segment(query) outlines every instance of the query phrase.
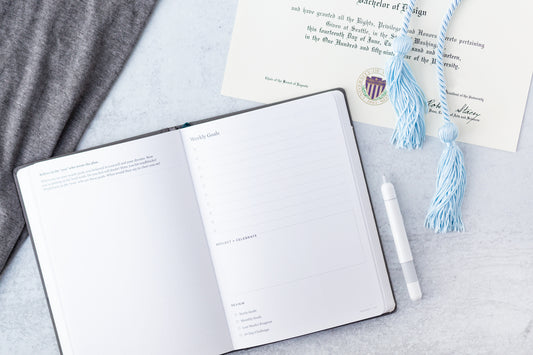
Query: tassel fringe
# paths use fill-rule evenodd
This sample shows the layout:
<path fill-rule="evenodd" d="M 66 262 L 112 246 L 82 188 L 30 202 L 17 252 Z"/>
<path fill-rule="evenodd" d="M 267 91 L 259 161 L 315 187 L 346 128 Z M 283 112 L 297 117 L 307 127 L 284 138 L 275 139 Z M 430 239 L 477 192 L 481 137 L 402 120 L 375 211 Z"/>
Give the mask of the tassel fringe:
<path fill-rule="evenodd" d="M 458 133 L 456 126 L 452 123 L 446 123 L 439 131 L 439 135 L 442 141 L 447 144 L 441 156 L 438 167 L 437 174 L 436 191 L 427 215 L 425 222 L 425 227 L 431 229 L 438 233 L 443 233 L 455 231 L 464 231 L 464 227 L 461 214 L 461 207 L 465 190 L 466 182 L 466 172 L 463 154 L 455 142 Z"/>
<path fill-rule="evenodd" d="M 387 64 L 385 74 L 388 87 L 388 94 L 397 116 L 397 122 L 390 142 L 398 148 L 409 149 L 417 149 L 422 147 L 425 139 L 425 127 L 424 118 L 427 111 L 427 102 L 424 93 L 416 81 L 409 65 L 404 58 L 405 54 L 411 49 L 412 41 L 410 37 L 406 35 L 400 35 L 393 41 L 393 48 L 395 56 L 391 58 Z"/>

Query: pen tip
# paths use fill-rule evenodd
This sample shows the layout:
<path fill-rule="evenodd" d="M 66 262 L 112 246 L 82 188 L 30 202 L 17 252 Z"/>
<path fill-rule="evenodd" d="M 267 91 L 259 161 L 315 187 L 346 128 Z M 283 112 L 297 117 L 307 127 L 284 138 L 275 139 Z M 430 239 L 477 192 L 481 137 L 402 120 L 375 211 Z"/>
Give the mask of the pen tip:
<path fill-rule="evenodd" d="M 382 181 L 383 183 L 387 183 L 387 179 L 386 179 L 385 175 L 382 175 Z"/>
<path fill-rule="evenodd" d="M 416 282 L 408 283 L 407 286 L 409 295 L 411 300 L 413 301 L 417 301 L 421 299 L 422 298 L 422 294 L 419 282 L 417 280 Z"/>

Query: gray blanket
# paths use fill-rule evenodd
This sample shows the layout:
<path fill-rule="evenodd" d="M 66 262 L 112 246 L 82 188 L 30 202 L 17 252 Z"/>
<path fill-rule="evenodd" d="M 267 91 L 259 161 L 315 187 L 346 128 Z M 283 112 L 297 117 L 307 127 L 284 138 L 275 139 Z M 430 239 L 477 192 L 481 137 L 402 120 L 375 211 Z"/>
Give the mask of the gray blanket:
<path fill-rule="evenodd" d="M 24 228 L 23 216 L 12 176 L 13 168 L 23 164 L 74 150 L 80 138 L 119 74 L 139 37 L 157 0 L 38 0 L 22 1 L 0 0 L 0 231 L 0 272 L 4 266 Z"/>

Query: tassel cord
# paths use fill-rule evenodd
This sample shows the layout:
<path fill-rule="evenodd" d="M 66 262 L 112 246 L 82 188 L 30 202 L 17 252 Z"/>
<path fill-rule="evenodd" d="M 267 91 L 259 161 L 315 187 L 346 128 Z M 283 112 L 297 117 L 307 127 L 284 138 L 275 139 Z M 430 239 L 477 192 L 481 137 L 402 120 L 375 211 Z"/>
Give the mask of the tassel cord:
<path fill-rule="evenodd" d="M 438 36 L 437 45 L 436 60 L 437 74 L 439 89 L 439 96 L 443 118 L 446 122 L 450 122 L 450 118 L 448 104 L 447 99 L 446 84 L 444 74 L 443 55 L 445 43 L 446 35 L 449 23 L 454 12 L 457 7 L 461 2 L 461 0 L 453 0 L 443 19 L 442 25 Z"/>
<path fill-rule="evenodd" d="M 410 22 L 414 9 L 414 7 L 416 0 L 410 0 L 408 4 L 408 5 L 404 18 L 400 34 L 400 36 L 404 36 L 408 34 L 407 33 Z"/>

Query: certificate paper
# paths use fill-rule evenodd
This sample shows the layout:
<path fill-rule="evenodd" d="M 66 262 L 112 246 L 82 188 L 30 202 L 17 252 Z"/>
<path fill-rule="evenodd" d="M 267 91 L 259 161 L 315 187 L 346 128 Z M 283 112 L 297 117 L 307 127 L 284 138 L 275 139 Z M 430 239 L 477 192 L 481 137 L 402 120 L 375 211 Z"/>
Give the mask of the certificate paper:
<path fill-rule="evenodd" d="M 274 0 L 264 1 L 240 0 L 221 94 L 259 102 L 267 103 L 341 86 L 346 90 L 353 120 L 391 128 L 395 126 L 396 118 L 385 88 L 384 69 L 387 61 L 393 54 L 391 45 L 402 24 L 406 3 L 389 0 Z M 533 68 L 533 50 L 529 44 L 530 30 L 530 15 L 533 11 L 533 1 L 517 1 L 509 3 L 478 0 L 462 1 L 451 21 L 447 36 L 444 62 L 451 118 L 459 127 L 459 141 L 509 151 L 516 150 Z M 410 23 L 409 34 L 414 40 L 413 49 L 405 56 L 427 97 L 429 111 L 426 117 L 426 132 L 435 137 L 442 122 L 434 62 L 437 37 L 443 16 L 449 7 L 449 0 L 418 0 Z"/>

